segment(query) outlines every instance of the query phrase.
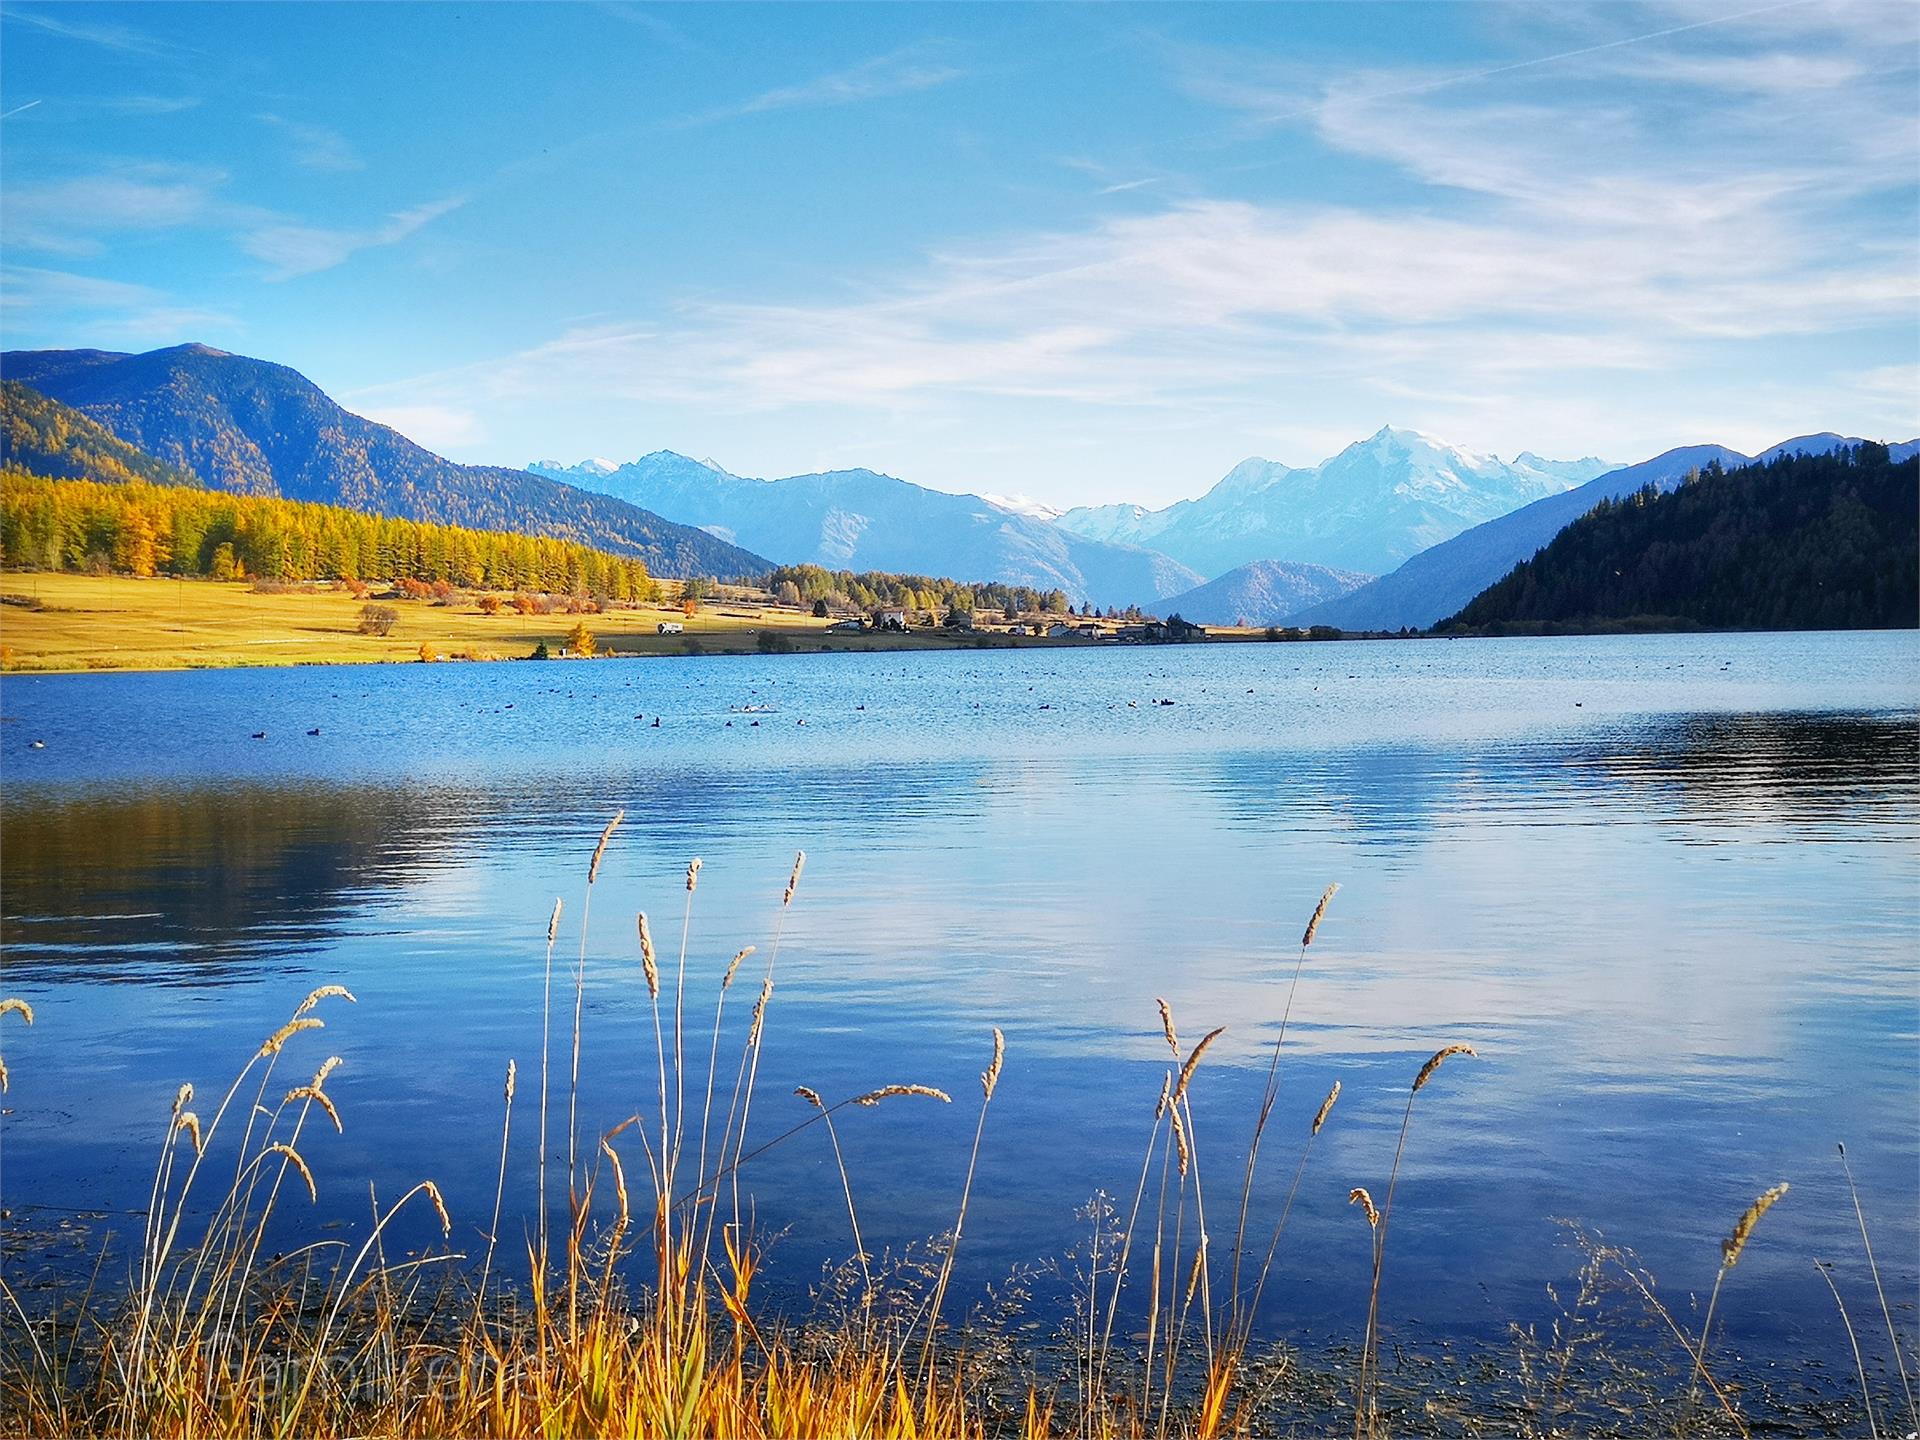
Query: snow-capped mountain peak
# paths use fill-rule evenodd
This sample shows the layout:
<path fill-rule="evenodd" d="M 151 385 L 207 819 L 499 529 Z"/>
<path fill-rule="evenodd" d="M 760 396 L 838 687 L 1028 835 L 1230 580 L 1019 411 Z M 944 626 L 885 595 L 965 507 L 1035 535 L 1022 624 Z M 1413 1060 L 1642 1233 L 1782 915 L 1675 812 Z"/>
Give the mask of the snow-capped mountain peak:
<path fill-rule="evenodd" d="M 1207 575 L 1219 575 L 1254 560 L 1275 559 L 1381 574 L 1414 553 L 1471 526 L 1551 494 L 1559 493 L 1611 468 L 1598 460 L 1505 462 L 1494 455 L 1473 452 L 1416 429 L 1387 425 L 1318 465 L 1300 469 L 1253 457 L 1240 463 L 1202 497 L 1141 514 L 1136 506 L 1108 505 L 1069 511 L 1056 523 L 1075 532 L 1156 549 Z"/>
<path fill-rule="evenodd" d="M 1017 494 L 1005 495 L 984 491 L 980 497 L 996 508 L 1012 514 L 1048 521 L 1057 520 L 1064 512 L 1060 508 L 1051 506 L 1027 496 Z"/>

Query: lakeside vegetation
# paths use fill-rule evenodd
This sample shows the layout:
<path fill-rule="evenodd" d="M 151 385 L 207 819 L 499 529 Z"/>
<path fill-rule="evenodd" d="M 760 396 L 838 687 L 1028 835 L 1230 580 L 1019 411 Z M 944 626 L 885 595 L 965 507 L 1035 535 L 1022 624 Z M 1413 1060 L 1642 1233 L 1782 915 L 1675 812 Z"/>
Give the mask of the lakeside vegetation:
<path fill-rule="evenodd" d="M 1515 1330 L 1512 1356 L 1457 1372 L 1424 1367 L 1397 1343 L 1388 1273 L 1400 1165 L 1421 1144 L 1416 1115 L 1469 1098 L 1473 1046 L 1447 1042 L 1409 1077 L 1395 1147 L 1366 1174 L 1327 1174 L 1314 1145 L 1340 1117 L 1341 1088 L 1280 1103 L 1297 983 L 1339 887 L 1329 886 L 1304 929 L 1244 1156 L 1194 1108 L 1220 1028 L 1183 1041 L 1171 1006 L 1159 1002 L 1164 1052 L 1158 1092 L 1138 1095 L 1142 1158 L 1111 1204 L 1096 1201 L 1061 1316 L 962 1304 L 952 1284 L 1000 1080 L 1021 1062 L 997 1028 L 981 1039 L 979 1089 L 970 1102 L 914 1079 L 839 1098 L 798 1085 L 777 1120 L 759 1082 L 786 918 L 803 886 L 804 853 L 788 875 L 765 956 L 749 945 L 705 975 L 686 958 L 702 862 L 687 865 L 677 947 L 638 917 L 638 963 L 591 954 L 585 936 L 596 881 L 619 842 L 616 813 L 588 861 L 575 954 L 568 909 L 556 900 L 545 933 L 541 1054 L 502 1060 L 497 1182 L 488 1214 L 453 1216 L 432 1176 L 377 1201 L 364 1224 L 281 1250 L 275 1215 L 318 1199 L 314 1169 L 328 1133 L 351 1124 L 328 1087 L 341 1061 L 314 1048 L 334 1008 L 356 1002 L 341 985 L 321 985 L 299 1003 L 218 1095 L 184 1085 L 154 1108 L 159 1145 L 148 1207 L 118 1261 L 132 1272 L 124 1290 L 98 1275 L 54 1293 L 0 1287 L 0 1433 L 41 1436 L 988 1436 L 1210 1437 L 1295 1431 L 1379 1440 L 1392 1433 L 1744 1435 L 1792 1423 L 1804 1398 L 1743 1389 L 1728 1375 L 1714 1322 L 1740 1303 L 1737 1262 L 1771 1230 L 1785 1184 L 1761 1190 L 1694 1278 L 1711 1296 L 1697 1322 L 1626 1249 L 1581 1233 L 1582 1265 L 1550 1331 Z M 927 1250 L 903 1263 L 869 1254 L 861 1238 L 861 1175 L 847 1167 L 839 1129 L 871 1106 L 976 1105 L 960 1193 Z M 1365 1311 L 1352 1317 L 1353 1344 L 1327 1369 L 1258 1331 L 1261 1303 L 1302 1185 L 1342 1192 L 1370 1238 Z M 851 1250 L 804 1316 L 782 1313 L 753 1288 L 779 1229 L 778 1208 L 750 1189 L 754 1160 L 776 1146 L 816 1145 L 838 1183 Z M 1826 1421 L 1895 1431 L 1918 1421 L 1900 1337 L 1847 1172 L 1877 1300 L 1834 1294 L 1855 1345 L 1859 1409 Z M 580 1014 L 589 972 L 644 992 L 643 1033 L 615 1059 L 584 1050 Z M 582 1071 L 636 1057 L 642 1106 L 602 1131 L 579 1112 Z M 450 1238 L 456 1224 L 482 1238 L 476 1249 L 404 1249 L 402 1236 L 424 1223 Z M 1253 1205 L 1263 1139 L 1280 1148 L 1278 1213 Z M 535 1194 L 508 1198 L 510 1160 L 533 1147 Z M 1858 1346 L 1884 1324 L 1894 1364 L 1871 1375 Z M 35 1023 L 28 1004 L 0 1001 L 0 1028 Z M 1028 1319 L 1059 1324 L 1051 1338 L 1032 1340 Z"/>

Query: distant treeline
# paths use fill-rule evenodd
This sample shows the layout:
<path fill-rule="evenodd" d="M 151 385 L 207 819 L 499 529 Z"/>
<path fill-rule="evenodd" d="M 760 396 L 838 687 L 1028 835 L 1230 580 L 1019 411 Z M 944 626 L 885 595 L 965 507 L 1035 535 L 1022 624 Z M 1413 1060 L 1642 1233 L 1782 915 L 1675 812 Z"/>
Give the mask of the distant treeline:
<path fill-rule="evenodd" d="M 945 578 L 883 572 L 832 571 L 815 564 L 776 567 L 767 578 L 767 588 L 782 598 L 783 586 L 792 585 L 793 593 L 784 597 L 804 603 L 826 602 L 830 608 L 868 611 L 878 608 L 898 608 L 912 612 L 993 611 L 1020 613 L 1065 613 L 1070 607 L 1069 597 L 1061 589 L 1046 590 L 997 582 L 964 583 Z"/>
<path fill-rule="evenodd" d="M 362 579 L 440 581 L 461 587 L 587 595 L 625 601 L 653 599 L 656 589 L 644 562 L 566 541 L 382 517 L 333 506 L 129 480 L 115 483 L 43 478 L 11 470 L 0 475 L 0 562 L 10 567 L 150 576 L 160 574 L 289 581 Z"/>
<path fill-rule="evenodd" d="M 1597 507 L 1435 629 L 1495 632 L 1694 628 L 1774 630 L 1913 627 L 1920 619 L 1920 457 L 1893 463 L 1885 446 L 1865 444 L 1824 455 L 1788 454 L 1765 464 L 1723 470 L 1716 462 L 1666 495 L 1651 487 Z"/>

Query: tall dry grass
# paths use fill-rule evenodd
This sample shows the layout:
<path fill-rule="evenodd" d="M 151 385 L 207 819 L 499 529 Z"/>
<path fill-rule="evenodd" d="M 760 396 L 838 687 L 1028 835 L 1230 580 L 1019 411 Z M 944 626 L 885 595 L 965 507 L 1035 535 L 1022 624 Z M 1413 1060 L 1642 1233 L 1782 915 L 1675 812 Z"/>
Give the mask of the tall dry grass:
<path fill-rule="evenodd" d="M 689 943 L 701 861 L 688 865 L 676 959 L 664 967 L 646 914 L 635 919 L 637 963 L 593 961 L 586 937 L 592 894 L 623 817 L 613 816 L 588 863 L 571 1002 L 560 996 L 567 1094 L 553 1085 L 554 958 L 563 906 L 556 899 L 545 933 L 536 1164 L 522 1283 L 498 1278 L 510 1159 L 528 1123 L 516 1124 L 517 1060 L 504 1065 L 495 1192 L 478 1262 L 451 1247 L 394 1255 L 387 1240 L 402 1215 L 453 1230 L 443 1193 L 430 1177 L 389 1199 L 371 1193 L 363 1232 L 272 1251 L 267 1236 L 288 1203 L 317 1195 L 307 1142 L 314 1126 L 348 1123 L 327 1087 L 338 1056 L 290 1084 L 281 1073 L 353 996 L 337 984 L 316 988 L 256 1050 L 209 1109 L 182 1085 L 156 1128 L 157 1158 L 129 1282 L 110 1299 L 82 1296 L 31 1311 L 1 1276 L 0 1432 L 56 1436 L 981 1436 L 996 1434 L 1138 1440 L 1264 1433 L 1309 1379 L 1288 1357 L 1256 1342 L 1261 1306 L 1318 1139 L 1335 1117 L 1342 1084 L 1303 1101 L 1279 1213 L 1256 1227 L 1263 1143 L 1281 1111 L 1288 1025 L 1304 965 L 1338 887 L 1323 893 L 1300 942 L 1234 1197 L 1230 1249 L 1216 1254 L 1206 1179 L 1216 1140 L 1193 1105 L 1222 1026 L 1183 1048 L 1171 1004 L 1158 1001 L 1164 1057 L 1156 1093 L 1142 1098 L 1142 1160 L 1125 1213 L 1097 1207 L 1066 1339 L 1047 1352 L 1016 1348 L 975 1313 L 955 1322 L 948 1303 L 993 1104 L 1009 1059 L 1000 1028 L 986 1041 L 971 1145 L 953 1219 L 919 1267 L 889 1265 L 869 1252 L 839 1126 L 876 1105 L 955 1102 L 933 1085 L 905 1081 L 837 1099 L 801 1084 L 802 1113 L 771 1134 L 750 1131 L 785 922 L 801 887 L 803 852 L 780 894 L 757 997 L 744 1027 L 727 1025 L 731 988 L 755 946 L 737 951 L 717 979 L 704 1071 L 686 1017 L 704 982 L 689 973 Z M 1685 1360 L 1662 1395 L 1686 1394 L 1670 1428 L 1747 1432 L 1736 1394 L 1714 1374 L 1710 1341 L 1722 1283 L 1785 1185 L 1766 1191 L 1733 1226 L 1696 1336 L 1627 1252 L 1592 1241 L 1568 1325 L 1543 1346 L 1524 1336 L 1507 1429 L 1538 1436 L 1578 1433 L 1602 1417 L 1577 1394 L 1579 1366 L 1596 1344 L 1590 1299 L 1607 1279 L 1637 1295 Z M 819 1142 L 833 1161 L 851 1245 L 845 1303 L 804 1324 L 755 1297 L 770 1238 L 758 1225 L 742 1175 L 771 1148 Z M 1383 1274 L 1398 1182 L 1416 1102 L 1449 1059 L 1476 1051 L 1459 1042 L 1439 1049 L 1412 1078 L 1380 1206 L 1352 1177 L 1324 1177 L 1363 1212 L 1371 1242 L 1364 1328 L 1344 1407 L 1356 1437 L 1375 1440 L 1420 1411 L 1405 1401 L 1406 1379 L 1382 1363 Z M 597 1134 L 581 1133 L 584 994 L 590 962 L 644 990 L 653 1055 L 651 1104 Z M 1874 1279 L 1911 1418 L 1903 1348 L 1875 1266 Z M 552 1223 L 549 1170 L 564 1159 L 564 1225 Z M 1329 1429 L 1338 1391 L 1321 1394 L 1312 1424 Z M 1867 1419 L 1878 1434 L 1864 1359 L 1858 1365 Z M 5 1000 L 0 1015 L 34 1019 L 24 1002 Z M 1866 1216 L 1852 1192 L 1870 1264 Z"/>

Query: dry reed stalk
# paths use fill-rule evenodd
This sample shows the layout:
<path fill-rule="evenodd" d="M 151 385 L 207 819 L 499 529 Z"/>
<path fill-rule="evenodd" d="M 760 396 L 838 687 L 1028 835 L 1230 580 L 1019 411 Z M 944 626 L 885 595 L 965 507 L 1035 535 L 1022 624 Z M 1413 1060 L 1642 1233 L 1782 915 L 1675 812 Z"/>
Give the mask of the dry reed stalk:
<path fill-rule="evenodd" d="M 983 1095 L 954 1227 L 942 1261 L 928 1308 L 927 1333 L 921 1350 L 920 1367 L 923 1382 L 932 1383 L 931 1361 L 945 1295 L 949 1284 L 968 1211 L 984 1129 L 985 1118 L 1001 1075 L 1005 1052 L 1004 1035 L 998 1027 L 993 1027 L 991 1059 L 980 1075 Z"/>
<path fill-rule="evenodd" d="M 1379 1224 L 1374 1227 L 1373 1273 L 1369 1299 L 1367 1323 L 1360 1366 L 1361 1402 L 1356 1411 L 1356 1436 L 1362 1435 L 1371 1426 L 1375 1412 L 1374 1397 L 1377 1386 L 1378 1309 L 1385 1248 L 1397 1184 L 1397 1178 L 1409 1129 L 1414 1099 L 1449 1058 L 1463 1055 L 1477 1058 L 1477 1052 L 1470 1044 L 1454 1043 L 1441 1048 L 1423 1064 L 1410 1087 L 1390 1174 L 1385 1203 L 1381 1208 Z"/>
<path fill-rule="evenodd" d="M 760 1055 L 760 1040 L 766 1007 L 772 992 L 772 979 L 783 937 L 786 918 L 795 897 L 806 859 L 805 850 L 798 850 L 784 893 L 759 999 L 754 1008 L 752 1025 L 730 1105 L 727 1125 L 723 1131 L 721 1153 L 723 1161 L 730 1138 L 733 1146 L 733 1159 L 730 1166 L 733 1218 L 737 1230 L 740 1225 L 739 1169 L 746 1142 Z M 733 1119 L 736 1106 L 740 1115 L 737 1131 Z"/>
<path fill-rule="evenodd" d="M 825 1121 L 848 1209 L 854 1242 L 863 1277 L 863 1309 L 870 1307 L 873 1297 L 872 1278 L 858 1224 L 857 1212 L 851 1191 L 850 1180 L 829 1108 L 816 1091 L 806 1086 L 796 1086 L 793 1093 L 815 1108 Z"/>
<path fill-rule="evenodd" d="M 543 991 L 541 1064 L 540 1071 L 540 1111 L 538 1127 L 538 1208 L 537 1241 L 543 1264 L 548 1249 L 547 1232 L 548 1193 L 546 1179 L 548 1151 L 549 1071 L 552 959 L 562 908 L 562 899 L 556 896 L 547 928 Z"/>
<path fill-rule="evenodd" d="M 1104 1404 L 1105 1388 L 1104 1380 L 1120 1294 L 1128 1269 L 1146 1186 L 1151 1172 L 1154 1149 L 1160 1141 L 1159 1124 L 1166 1114 L 1171 1093 L 1172 1071 L 1163 1073 L 1162 1088 L 1154 1109 L 1154 1124 L 1149 1133 L 1135 1195 L 1122 1236 L 1120 1254 L 1114 1270 L 1114 1284 L 1109 1298 L 1104 1326 L 1090 1374 L 1090 1393 Z M 1150 1306 L 1150 1338 L 1146 1372 L 1149 1385 L 1151 1378 L 1151 1328 L 1158 1304 L 1157 1291 Z M 1095 1275 L 1095 1291 L 1090 1297 L 1090 1309 L 1097 1308 L 1097 1279 Z M 1170 1139 L 1163 1148 L 1163 1155 L 1171 1144 Z M 1162 1001 L 1164 1023 L 1168 1018 Z"/>
<path fill-rule="evenodd" d="M 1863 1247 L 1870 1269 L 1909 1413 L 1909 1425 L 1912 1433 L 1920 1435 L 1920 1408 L 1916 1407 L 1914 1393 L 1910 1383 L 1901 1344 L 1898 1338 L 1869 1236 L 1863 1209 L 1844 1143 L 1838 1143 L 1837 1148 L 1863 1243 Z"/>
<path fill-rule="evenodd" d="M 702 861 L 696 856 L 688 865 L 674 1000 L 674 1060 L 675 1096 L 672 1149 L 667 1169 L 669 1196 L 673 1188 L 673 1179 L 677 1175 L 685 1128 L 685 1087 L 686 1069 L 684 1035 L 684 1003 L 686 979 L 686 961 L 689 942 L 692 904 Z"/>
<path fill-rule="evenodd" d="M 474 1325 L 478 1329 L 487 1292 L 487 1284 L 498 1238 L 498 1229 L 502 1207 L 509 1148 L 512 1109 L 516 1089 L 517 1063 L 510 1058 L 507 1065 L 503 1090 L 503 1124 L 495 1203 L 488 1233 L 488 1242 L 479 1284 L 476 1291 Z"/>
<path fill-rule="evenodd" d="M 586 952 L 592 893 L 608 844 L 624 817 L 624 808 L 616 811 L 602 832 L 592 854 L 583 903 L 578 957 L 576 967 L 568 1114 L 568 1191 L 571 1203 L 575 1194 L 578 1163 L 578 1132 L 577 1119 L 579 1070 L 581 1050 Z"/>
<path fill-rule="evenodd" d="M 696 1198 L 708 1191 L 707 1159 L 717 1071 L 718 1042 L 721 1034 L 727 995 L 740 966 L 758 948 L 749 944 L 735 952 L 724 971 L 716 1001 L 701 1121 L 700 1142 L 694 1179 Z M 710 1254 L 717 1207 L 709 1205 L 699 1250 L 702 1257 Z M 714 1185 L 719 1181 L 719 1165 L 724 1161 L 725 1143 L 723 1138 L 714 1176 Z M 729 1255 L 745 1254 L 729 1249 Z M 741 1273 L 736 1264 L 736 1277 Z"/>
<path fill-rule="evenodd" d="M 1740 1216 L 1726 1239 L 1721 1242 L 1722 1262 L 1716 1274 L 1695 1357 L 1695 1364 L 1689 1395 L 1690 1402 L 1697 1397 L 1698 1381 L 1705 1367 L 1705 1358 L 1718 1297 L 1727 1272 L 1736 1265 L 1758 1222 L 1788 1191 L 1789 1184 L 1781 1182 L 1760 1194 Z"/>
<path fill-rule="evenodd" d="M 1832 1263 L 1814 1260 L 1813 1266 L 1826 1282 L 1835 1301 L 1854 1355 L 1864 1408 L 1868 1424 L 1870 1440 L 1878 1440 L 1879 1434 L 1862 1355 L 1855 1331 L 1841 1296 L 1831 1274 Z"/>
<path fill-rule="evenodd" d="M 1261 1297 L 1297 1196 L 1314 1140 L 1326 1123 L 1342 1090 L 1342 1082 L 1335 1080 L 1312 1120 L 1306 1141 L 1303 1145 L 1286 1198 L 1267 1247 L 1240 1330 L 1239 1346 L 1242 1351 L 1249 1341 Z M 1236 1290 L 1236 1305 L 1240 1293 Z"/>
<path fill-rule="evenodd" d="M 1288 988 L 1287 996 L 1247 1154 L 1232 1253 L 1234 1261 L 1231 1288 L 1234 1306 L 1238 1307 L 1241 1294 L 1241 1279 L 1246 1231 L 1262 1141 L 1279 1094 L 1280 1084 L 1279 1065 L 1306 955 L 1328 906 L 1339 887 L 1336 882 L 1325 889 L 1304 933 Z M 1244 1320 L 1243 1332 L 1250 1334 L 1251 1316 Z"/>

